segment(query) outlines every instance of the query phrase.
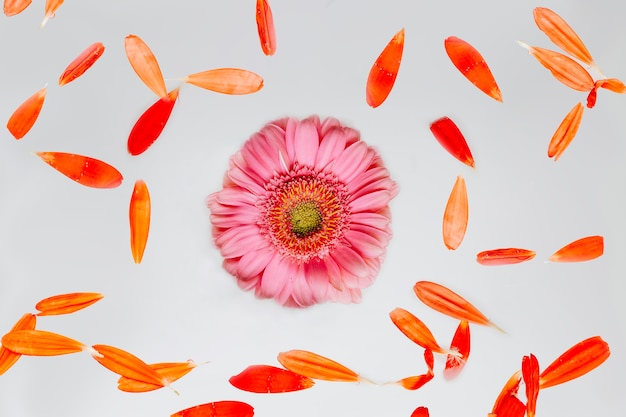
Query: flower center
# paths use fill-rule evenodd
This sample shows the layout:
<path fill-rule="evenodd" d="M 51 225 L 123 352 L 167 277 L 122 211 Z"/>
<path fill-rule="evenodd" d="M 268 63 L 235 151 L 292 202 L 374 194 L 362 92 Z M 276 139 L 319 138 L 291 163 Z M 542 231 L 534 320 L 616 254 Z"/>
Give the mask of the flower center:
<path fill-rule="evenodd" d="M 294 234 L 301 238 L 311 235 L 320 229 L 322 224 L 322 217 L 320 212 L 315 203 L 311 201 L 304 201 L 295 206 L 292 210 L 290 214 L 291 229 Z"/>

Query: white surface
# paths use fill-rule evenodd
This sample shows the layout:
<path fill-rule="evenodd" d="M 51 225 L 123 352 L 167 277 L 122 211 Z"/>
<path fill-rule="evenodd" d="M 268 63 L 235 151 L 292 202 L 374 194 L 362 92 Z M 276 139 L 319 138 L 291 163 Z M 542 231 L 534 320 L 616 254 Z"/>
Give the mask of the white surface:
<path fill-rule="evenodd" d="M 626 97 L 602 90 L 595 109 L 586 109 L 578 136 L 556 164 L 545 156 L 549 139 L 568 110 L 587 96 L 563 86 L 513 41 L 554 48 L 533 22 L 532 8 L 542 5 L 556 10 L 576 29 L 607 76 L 626 79 L 626 32 L 622 7 L 615 2 L 552 1 L 542 4 L 527 1 L 413 2 L 272 0 L 279 47 L 274 57 L 264 57 L 257 38 L 253 1 L 118 1 L 66 2 L 42 31 L 43 2 L 34 2 L 23 14 L 0 21 L 0 119 L 5 120 L 22 101 L 49 82 L 44 108 L 32 131 L 18 143 L 4 128 L 0 135 L 0 333 L 4 333 L 41 298 L 66 292 L 98 291 L 106 297 L 94 306 L 72 315 L 39 318 L 38 328 L 58 332 L 89 344 L 103 343 L 121 347 L 148 361 L 210 361 L 174 384 L 181 396 L 166 389 L 139 395 L 117 391 L 117 377 L 84 354 L 47 358 L 24 357 L 0 379 L 0 416 L 164 416 L 200 403 L 230 399 L 250 402 L 258 416 L 409 416 L 418 405 L 429 406 L 431 416 L 487 415 L 504 382 L 520 365 L 522 356 L 534 352 L 543 368 L 577 341 L 599 334 L 611 345 L 612 355 L 604 365 L 580 379 L 539 393 L 538 416 L 618 416 L 626 406 L 622 390 L 626 359 L 625 285 L 623 259 L 626 248 L 624 213 Z M 361 131 L 363 140 L 379 149 L 401 191 L 392 204 L 394 236 L 380 275 L 359 305 L 320 305 L 304 310 L 287 309 L 239 290 L 234 279 L 221 269 L 221 257 L 212 243 L 205 197 L 219 188 L 229 158 L 263 123 L 287 115 L 305 117 L 311 114 L 333 116 Z M 462 374 L 452 383 L 441 378 L 442 358 L 437 359 L 435 379 L 417 392 L 389 387 L 318 382 L 311 390 L 283 395 L 255 395 L 232 388 L 227 380 L 250 364 L 276 364 L 276 354 L 289 349 L 306 349 L 328 356 L 375 380 L 386 381 L 424 372 L 422 350 L 397 331 L 387 316 L 394 307 L 405 307 L 425 321 L 443 346 L 450 341 L 457 323 L 421 305 L 411 290 L 417 280 L 435 280 L 461 293 L 508 332 L 472 326 L 472 354 Z M 173 79 L 206 69 L 233 66 L 255 71 L 265 78 L 265 86 L 257 95 L 229 97 L 185 85 L 164 133 L 145 154 L 133 158 L 126 153 L 126 139 L 135 120 L 156 98 L 134 74 L 124 54 L 123 38 L 133 32 L 144 39 L 156 55 L 166 78 Z M 71 182 L 35 157 L 34 151 L 61 151 L 91 155 L 115 165 L 126 176 L 122 186 L 112 190 L 90 189 Z M 392 35 L 406 27 L 405 53 L 396 85 L 384 105 L 372 110 L 365 102 L 365 82 L 371 65 Z M 504 103 L 496 103 L 464 79 L 445 55 L 443 40 L 452 35 L 466 39 L 484 55 L 502 90 Z M 142 265 L 133 264 L 128 241 L 128 203 L 135 179 L 145 179 L 152 195 L 153 215 L 149 241 Z M 456 175 L 467 178 L 471 219 L 464 242 L 456 252 L 447 251 L 441 239 L 441 217 Z M 445 114 L 452 118 L 465 134 L 477 163 L 473 171 L 445 153 L 429 132 L 429 123 Z M 543 263 L 556 249 L 578 238 L 595 234 L 605 235 L 605 256 L 580 265 Z M 67 64 L 84 48 L 98 40 L 107 47 L 103 57 L 80 79 L 60 89 L 55 82 Z M 524 264 L 489 268 L 475 263 L 476 252 L 510 245 L 537 250 L 537 259 Z"/>

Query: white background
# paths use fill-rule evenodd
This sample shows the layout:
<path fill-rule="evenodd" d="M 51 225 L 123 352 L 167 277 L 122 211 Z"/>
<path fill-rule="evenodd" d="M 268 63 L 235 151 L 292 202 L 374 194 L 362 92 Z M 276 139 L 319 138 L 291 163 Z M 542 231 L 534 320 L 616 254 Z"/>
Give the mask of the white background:
<path fill-rule="evenodd" d="M 0 379 L 0 416 L 50 417 L 165 416 L 196 404 L 229 399 L 251 403 L 257 416 L 409 416 L 418 405 L 428 406 L 432 416 L 486 416 L 506 379 L 520 366 L 522 356 L 534 352 L 543 368 L 577 341 L 599 334 L 611 345 L 612 355 L 601 367 L 577 380 L 540 392 L 537 410 L 540 416 L 618 416 L 624 411 L 623 378 L 626 367 L 624 182 L 626 178 L 626 98 L 602 89 L 595 109 L 585 111 L 579 133 L 558 163 L 545 156 L 549 139 L 567 112 L 587 95 L 564 87 L 514 40 L 555 49 L 534 24 L 531 10 L 538 5 L 553 8 L 576 29 L 607 76 L 626 79 L 626 27 L 616 1 L 445 1 L 271 0 L 278 40 L 276 56 L 263 56 L 256 31 L 255 1 L 110 1 L 64 3 L 53 20 L 39 30 L 45 2 L 36 0 L 23 14 L 0 20 L 0 119 L 6 121 L 19 104 L 48 82 L 48 94 L 39 119 L 26 138 L 16 142 L 6 129 L 0 131 L 0 335 L 42 298 L 67 292 L 92 291 L 104 293 L 104 300 L 74 315 L 39 318 L 38 328 L 57 332 L 90 344 L 107 344 L 126 349 L 148 362 L 210 361 L 174 384 L 181 396 L 166 389 L 144 394 L 127 394 L 116 389 L 117 377 L 85 354 L 46 358 L 24 357 Z M 241 291 L 222 268 L 219 253 L 212 243 L 205 197 L 220 188 L 229 157 L 264 123 L 283 116 L 305 117 L 314 114 L 336 117 L 362 132 L 362 139 L 379 149 L 401 192 L 391 204 L 394 234 L 380 275 L 358 306 L 326 304 L 302 310 L 288 309 Z M 311 389 L 291 394 L 261 395 L 238 391 L 227 380 L 251 364 L 276 364 L 276 354 L 289 349 L 308 349 L 336 360 L 381 383 L 425 372 L 421 350 L 395 329 L 387 314 L 398 306 L 409 310 L 425 321 L 443 346 L 449 344 L 457 322 L 423 306 L 411 291 L 417 280 L 435 280 L 462 294 L 508 333 L 472 325 L 472 352 L 467 366 L 454 382 L 442 379 L 443 357 L 436 360 L 436 378 L 416 393 L 396 387 L 319 382 Z M 156 55 L 171 90 L 187 74 L 220 67 L 241 67 L 261 74 L 266 84 L 258 94 L 232 97 L 185 85 L 161 138 L 142 156 L 132 157 L 125 152 L 128 133 L 139 115 L 157 99 L 134 73 L 124 54 L 124 36 L 133 33 L 144 39 Z M 88 155 L 114 164 L 125 176 L 123 185 L 113 190 L 91 189 L 72 182 L 40 161 L 35 151 L 62 151 Z M 385 103 L 375 110 L 365 103 L 365 84 L 371 65 L 393 35 L 403 26 L 406 31 L 405 52 L 395 87 Z M 504 103 L 495 102 L 468 82 L 449 61 L 442 44 L 447 36 L 459 36 L 474 45 L 486 59 L 502 91 Z M 145 179 L 152 197 L 152 225 L 143 263 L 135 266 L 129 249 L 128 204 L 135 179 Z M 465 239 L 458 251 L 447 251 L 441 239 L 441 218 L 456 175 L 466 178 L 470 205 L 470 222 Z M 474 171 L 456 161 L 432 138 L 428 124 L 446 114 L 463 130 L 477 162 Z M 578 265 L 543 262 L 556 250 L 579 237 L 597 234 L 605 236 L 605 256 Z M 477 252 L 498 247 L 521 247 L 536 250 L 537 259 L 521 265 L 485 267 L 474 262 Z M 67 64 L 92 42 L 106 45 L 104 56 L 81 78 L 61 88 L 55 83 Z"/>

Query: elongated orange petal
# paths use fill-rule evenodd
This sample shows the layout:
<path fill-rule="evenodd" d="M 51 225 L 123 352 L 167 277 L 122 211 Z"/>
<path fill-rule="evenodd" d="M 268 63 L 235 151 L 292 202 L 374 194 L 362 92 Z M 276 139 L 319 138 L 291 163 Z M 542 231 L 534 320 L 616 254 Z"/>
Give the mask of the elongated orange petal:
<path fill-rule="evenodd" d="M 76 57 L 66 68 L 60 77 L 58 81 L 59 86 L 62 86 L 75 80 L 83 74 L 101 57 L 104 52 L 105 48 L 103 44 L 99 42 L 96 42 L 89 46 Z"/>
<path fill-rule="evenodd" d="M 479 264 L 487 266 L 505 265 L 521 263 L 533 259 L 536 255 L 535 251 L 518 248 L 501 248 L 499 249 L 495 249 L 484 251 L 478 253 L 476 259 Z"/>
<path fill-rule="evenodd" d="M 153 384 L 128 378 L 129 377 L 121 376 L 118 380 L 118 389 L 127 392 L 144 392 L 151 391 L 162 388 L 164 385 L 168 385 L 183 377 L 190 372 L 197 366 L 192 360 L 185 362 L 159 363 L 149 365 L 161 378 L 162 384 Z"/>
<path fill-rule="evenodd" d="M 429 412 L 428 408 L 424 406 L 419 406 L 421 407 L 417 407 L 412 413 L 410 417 L 429 417 Z"/>
<path fill-rule="evenodd" d="M 573 29 L 569 26 L 565 20 L 552 10 L 542 7 L 538 7 L 533 10 L 534 19 L 539 29 L 546 34 L 551 41 L 566 52 L 575 57 L 589 66 L 594 66 L 593 58 L 580 38 Z"/>
<path fill-rule="evenodd" d="M 0 344 L 0 375 L 4 374 L 4 373 L 14 365 L 21 356 L 21 354 L 12 351 L 6 348 Z M 30 313 L 26 313 L 20 318 L 12 328 L 10 332 L 21 330 L 31 330 L 35 329 L 36 323 L 36 316 Z"/>
<path fill-rule="evenodd" d="M 536 357 L 532 353 L 528 356 L 524 356 L 522 360 L 522 374 L 525 385 L 526 397 L 527 397 L 526 414 L 527 417 L 534 417 L 536 410 L 536 404 L 539 391 L 539 365 Z"/>
<path fill-rule="evenodd" d="M 604 249 L 604 238 L 601 236 L 588 236 L 572 242 L 555 252 L 548 260 L 552 262 L 579 262 L 593 260 L 603 255 Z"/>
<path fill-rule="evenodd" d="M 135 263 L 141 263 L 148 237 L 150 224 L 151 206 L 150 197 L 147 186 L 143 180 L 136 180 L 130 202 L 129 211 L 130 233 L 131 252 Z"/>
<path fill-rule="evenodd" d="M 93 358 L 106 368 L 119 375 L 135 380 L 155 385 L 165 386 L 161 376 L 154 369 L 137 357 L 123 350 L 112 346 L 102 345 L 95 345 L 91 347 L 100 355 L 92 354 Z"/>
<path fill-rule="evenodd" d="M 599 366 L 610 357 L 610 349 L 608 344 L 599 336 L 595 336 L 584 340 L 573 346 L 561 355 L 544 370 L 539 377 L 539 388 L 543 389 L 567 382 L 583 375 L 591 371 Z"/>
<path fill-rule="evenodd" d="M 45 15 L 40 25 L 40 27 L 44 27 L 48 20 L 54 17 L 56 12 L 60 6 L 64 3 L 64 0 L 46 0 L 45 11 Z"/>
<path fill-rule="evenodd" d="M 32 0 L 4 0 L 4 12 L 6 16 L 12 16 L 16 15 L 20 13 L 28 7 L 32 2 Z"/>
<path fill-rule="evenodd" d="M 135 35 L 131 34 L 125 38 L 125 49 L 127 57 L 132 67 L 141 80 L 160 98 L 167 95 L 166 85 L 158 63 L 152 51 L 142 39 Z"/>
<path fill-rule="evenodd" d="M 522 378 L 521 371 L 516 371 L 508 380 L 502 389 L 494 404 L 492 411 L 489 415 L 491 417 L 524 417 L 526 410 L 526 406 L 518 399 L 516 395 L 518 392 L 520 383 Z"/>
<path fill-rule="evenodd" d="M 246 403 L 238 401 L 219 401 L 199 405 L 185 409 L 171 415 L 171 417 L 251 417 L 254 415 L 254 411 L 253 407 Z"/>
<path fill-rule="evenodd" d="M 182 80 L 186 83 L 205 89 L 223 94 L 234 95 L 242 95 L 254 93 L 260 90 L 263 86 L 264 81 L 262 77 L 255 73 L 247 70 L 236 68 L 219 68 L 188 75 Z"/>
<path fill-rule="evenodd" d="M 256 7 L 256 18 L 258 33 L 262 49 L 265 55 L 270 56 L 274 54 L 276 50 L 276 38 L 272 12 L 267 0 L 257 0 Z"/>
<path fill-rule="evenodd" d="M 445 39 L 444 44 L 446 52 L 452 62 L 455 66 L 469 81 L 486 94 L 497 101 L 502 102 L 502 97 L 501 92 L 492 74 L 490 69 L 482 56 L 474 47 L 467 42 L 457 37 L 452 36 Z"/>
<path fill-rule="evenodd" d="M 60 152 L 37 152 L 37 154 L 42 160 L 67 177 L 82 185 L 95 188 L 114 188 L 120 186 L 123 180 L 122 174 L 114 167 L 100 160 L 86 156 Z"/>
<path fill-rule="evenodd" d="M 407 390 L 417 390 L 430 381 L 434 378 L 434 373 L 428 373 L 420 375 L 407 377 L 396 382 Z"/>
<path fill-rule="evenodd" d="M 456 250 L 460 245 L 465 235 L 468 222 L 468 200 L 466 187 L 464 178 L 458 175 L 448 200 L 444 213 L 442 230 L 443 240 L 446 247 L 451 250 Z"/>
<path fill-rule="evenodd" d="M 619 94 L 623 94 L 626 93 L 626 86 L 621 80 L 614 78 L 608 79 L 602 79 L 595 82 L 596 87 L 600 87 Z"/>
<path fill-rule="evenodd" d="M 389 315 L 392 321 L 400 331 L 412 341 L 422 347 L 436 353 L 447 354 L 450 352 L 440 347 L 431 332 L 425 324 L 411 313 L 401 308 L 395 308 Z"/>
<path fill-rule="evenodd" d="M 253 365 L 248 367 L 240 373 L 230 378 L 229 383 L 240 390 L 257 393 L 280 393 L 297 391 L 311 388 L 315 383 L 312 379 L 298 374 L 292 371 L 268 365 Z"/>
<path fill-rule="evenodd" d="M 396 79 L 401 63 L 403 52 L 405 32 L 404 28 L 397 32 L 378 57 L 371 69 L 367 80 L 366 89 L 366 100 L 369 105 L 374 108 L 378 107 L 386 100 L 392 89 Z"/>
<path fill-rule="evenodd" d="M 455 123 L 449 117 L 442 117 L 431 124 L 430 129 L 437 140 L 451 155 L 461 162 L 471 167 L 474 167 L 474 160 L 468 145 L 463 135 Z"/>
<path fill-rule="evenodd" d="M 462 370 L 469 357 L 471 345 L 470 342 L 470 333 L 469 322 L 466 320 L 461 320 L 451 341 L 450 350 L 458 352 L 460 356 L 447 355 L 445 367 L 443 374 L 444 378 L 449 380 L 455 378 Z"/>
<path fill-rule="evenodd" d="M 10 117 L 7 124 L 7 127 L 11 134 L 18 140 L 22 138 L 30 131 L 37 119 L 43 106 L 46 94 L 46 87 L 44 87 L 31 96 L 18 107 Z"/>
<path fill-rule="evenodd" d="M 580 103 L 577 103 L 565 117 L 555 132 L 549 144 L 548 151 L 548 155 L 550 158 L 554 157 L 554 161 L 558 160 L 562 154 L 567 148 L 575 136 L 577 132 L 581 122 L 584 110 L 584 106 Z"/>
<path fill-rule="evenodd" d="M 562 83 L 571 88 L 578 91 L 589 92 L 594 86 L 594 82 L 592 77 L 587 70 L 575 61 L 567 56 L 557 52 L 538 47 L 530 46 L 521 42 L 517 42 L 523 47 L 527 49 L 531 55 L 537 59 L 541 64 L 551 72 L 554 77 Z"/>
<path fill-rule="evenodd" d="M 285 368 L 300 375 L 315 379 L 340 382 L 358 382 L 360 378 L 357 373 L 338 363 L 330 359 L 308 351 L 300 350 L 290 350 L 292 351 L 278 353 L 278 360 Z"/>
<path fill-rule="evenodd" d="M 38 316 L 45 316 L 67 314 L 72 313 L 85 308 L 93 304 L 103 298 L 103 295 L 99 293 L 68 293 L 49 297 L 38 302 L 35 307 L 39 311 Z"/>
<path fill-rule="evenodd" d="M 62 335 L 46 331 L 33 329 L 31 330 L 20 330 L 12 331 L 2 337 L 2 345 L 12 351 L 23 355 L 38 356 L 55 356 L 81 352 L 87 347 L 80 342 Z"/>
<path fill-rule="evenodd" d="M 179 90 L 177 87 L 165 96 L 159 99 L 141 115 L 131 130 L 127 143 L 127 148 L 129 153 L 134 156 L 139 155 L 147 150 L 158 138 L 162 132 L 172 112 L 174 106 L 178 97 Z"/>

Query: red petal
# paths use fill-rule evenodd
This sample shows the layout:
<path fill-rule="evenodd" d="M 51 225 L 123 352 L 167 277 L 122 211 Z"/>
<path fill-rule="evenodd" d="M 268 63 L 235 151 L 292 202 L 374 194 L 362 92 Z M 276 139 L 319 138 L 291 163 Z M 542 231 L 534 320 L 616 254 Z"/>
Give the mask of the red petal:
<path fill-rule="evenodd" d="M 412 413 L 410 417 L 429 417 L 429 412 L 427 407 L 421 406 L 419 407 L 417 407 Z"/>
<path fill-rule="evenodd" d="M 71 179 L 85 186 L 96 188 L 114 188 L 121 185 L 123 178 L 122 174 L 114 167 L 102 161 L 86 156 L 74 154 L 58 152 L 37 152 L 37 154 L 42 160 L 61 173 Z"/>
<path fill-rule="evenodd" d="M 246 403 L 237 401 L 218 401 L 195 406 L 177 412 L 171 415 L 171 417 L 251 417 L 254 415 L 254 411 L 253 407 Z"/>
<path fill-rule="evenodd" d="M 447 355 L 444 372 L 443 373 L 444 378 L 449 379 L 453 379 L 460 373 L 469 357 L 470 351 L 470 330 L 468 321 L 462 320 L 459 324 L 451 342 L 450 350 L 458 352 L 460 356 Z"/>
<path fill-rule="evenodd" d="M 595 259 L 603 255 L 604 249 L 604 240 L 602 236 L 588 236 L 572 242 L 555 252 L 548 260 L 554 262 L 581 262 Z"/>
<path fill-rule="evenodd" d="M 265 55 L 271 56 L 276 52 L 276 38 L 272 12 L 267 0 L 257 0 L 256 7 L 256 19 L 259 37 L 262 49 Z"/>
<path fill-rule="evenodd" d="M 44 87 L 31 96 L 17 108 L 8 120 L 7 127 L 11 134 L 18 140 L 25 136 L 33 126 L 39 115 L 43 106 L 46 94 L 46 87 Z"/>
<path fill-rule="evenodd" d="M 521 380 L 521 371 L 517 371 L 511 376 L 502 389 L 497 399 L 489 416 L 498 417 L 524 417 L 526 410 L 526 406 L 518 399 L 516 395 L 518 391 Z"/>
<path fill-rule="evenodd" d="M 530 356 L 524 356 L 522 360 L 522 374 L 525 385 L 527 401 L 526 412 L 527 417 L 534 417 L 536 409 L 536 404 L 539 391 L 539 365 L 536 357 L 531 353 Z"/>
<path fill-rule="evenodd" d="M 253 365 L 248 367 L 240 373 L 230 378 L 229 383 L 240 390 L 257 393 L 280 393 L 296 391 L 310 388 L 316 383 L 311 379 L 288 370 L 267 365 Z"/>
<path fill-rule="evenodd" d="M 60 77 L 58 81 L 59 86 L 62 86 L 71 82 L 78 78 L 84 73 L 101 57 L 104 52 L 105 48 L 103 44 L 99 42 L 96 42 L 88 47 L 77 57 L 71 62 Z"/>
<path fill-rule="evenodd" d="M 587 97 L 587 108 L 592 108 L 595 106 L 597 98 L 597 90 L 598 84 L 596 81 L 596 83 L 592 89 L 589 93 Z"/>
<path fill-rule="evenodd" d="M 420 388 L 434 378 L 434 373 L 428 373 L 426 374 L 418 375 L 404 378 L 396 382 L 407 390 L 416 390 Z"/>
<path fill-rule="evenodd" d="M 131 155 L 135 156 L 139 155 L 148 149 L 156 140 L 162 132 L 170 116 L 178 96 L 179 89 L 177 88 L 161 98 L 150 107 L 142 114 L 133 127 L 129 136 L 127 144 L 128 151 Z"/>
<path fill-rule="evenodd" d="M 489 266 L 504 265 L 515 264 L 527 261 L 533 259 L 536 253 L 530 250 L 517 248 L 503 248 L 499 249 L 495 249 L 481 252 L 477 254 L 477 262 L 482 265 Z"/>
<path fill-rule="evenodd" d="M 461 162 L 471 167 L 474 167 L 474 160 L 465 138 L 454 122 L 447 117 L 442 117 L 431 124 L 430 129 L 437 140 L 449 153 Z"/>
<path fill-rule="evenodd" d="M 395 82 L 402 58 L 405 32 L 404 28 L 397 32 L 384 49 L 376 60 L 370 71 L 366 86 L 366 101 L 371 107 L 376 108 L 384 102 L 391 91 Z"/>

